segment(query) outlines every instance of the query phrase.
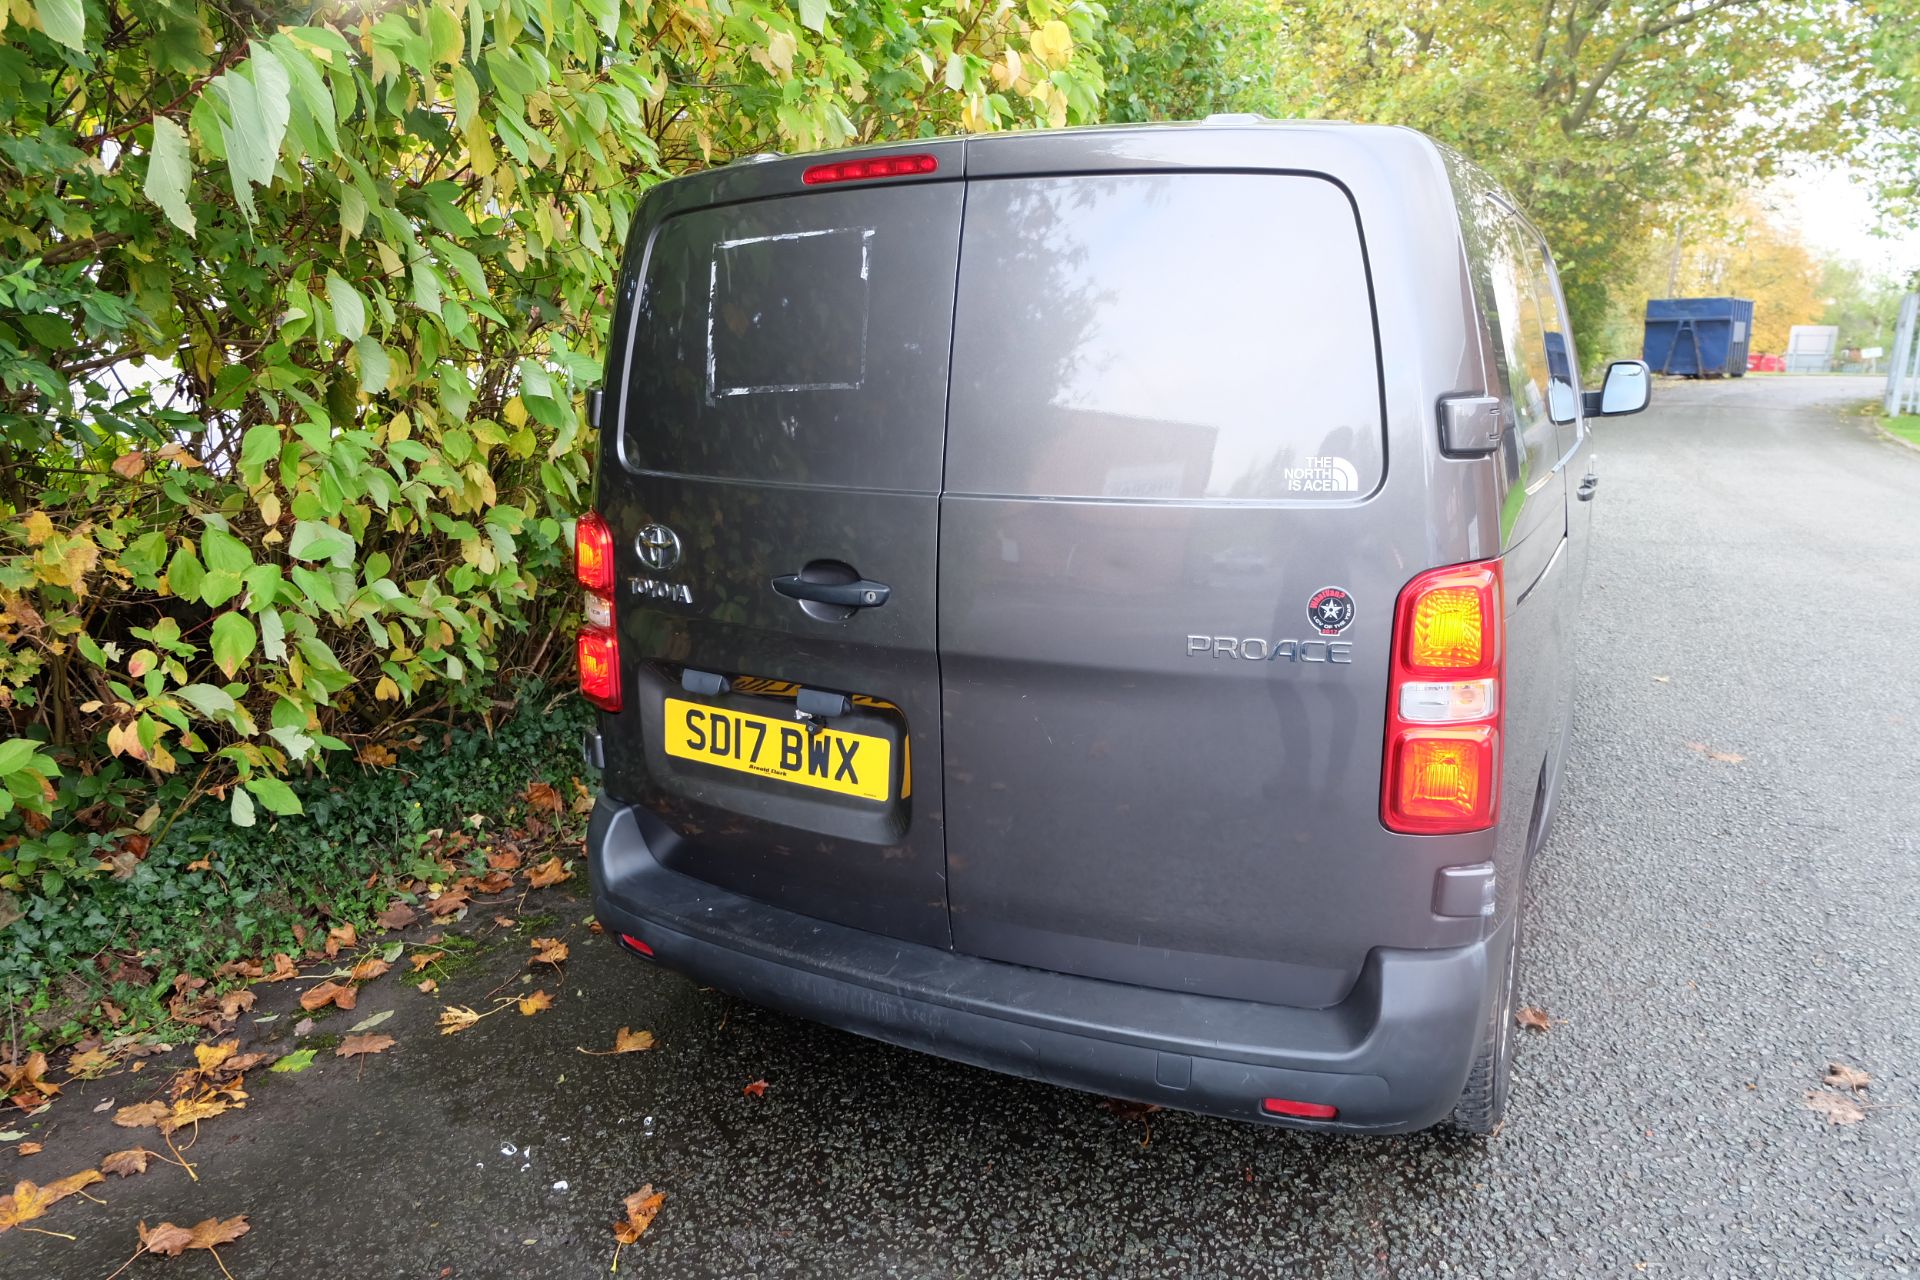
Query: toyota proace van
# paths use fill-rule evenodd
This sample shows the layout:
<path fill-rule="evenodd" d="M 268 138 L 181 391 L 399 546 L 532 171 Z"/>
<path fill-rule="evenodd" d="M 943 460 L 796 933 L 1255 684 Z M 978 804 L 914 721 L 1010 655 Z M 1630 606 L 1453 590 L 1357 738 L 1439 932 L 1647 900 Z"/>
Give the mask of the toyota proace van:
<path fill-rule="evenodd" d="M 1544 241 L 1501 192 L 1454 154 L 1407 130 L 1229 118 L 1191 124 L 941 139 L 806 157 L 757 157 L 653 188 L 629 237 L 597 421 L 602 440 L 594 511 L 578 522 L 581 689 L 601 712 L 585 754 L 605 771 L 587 842 L 596 912 L 627 951 L 754 1002 L 943 1057 L 1108 1095 L 1262 1123 L 1347 1131 L 1493 1130 L 1506 1107 L 1523 876 L 1552 819 L 1571 726 L 1575 631 L 1594 493 L 1591 420 L 1647 403 L 1646 367 L 1625 361 L 1588 393 Z"/>

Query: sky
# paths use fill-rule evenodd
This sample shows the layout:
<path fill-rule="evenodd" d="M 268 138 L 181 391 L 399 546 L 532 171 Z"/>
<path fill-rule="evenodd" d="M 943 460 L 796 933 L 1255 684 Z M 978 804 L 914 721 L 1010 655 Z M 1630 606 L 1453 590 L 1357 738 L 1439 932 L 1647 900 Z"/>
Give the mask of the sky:
<path fill-rule="evenodd" d="M 1768 193 L 1779 201 L 1781 221 L 1796 230 L 1809 247 L 1824 255 L 1851 260 L 1871 270 L 1902 278 L 1920 270 L 1920 224 L 1908 224 L 1889 237 L 1874 234 L 1880 224 L 1869 193 L 1869 176 L 1843 166 L 1821 166 L 1774 180 Z"/>

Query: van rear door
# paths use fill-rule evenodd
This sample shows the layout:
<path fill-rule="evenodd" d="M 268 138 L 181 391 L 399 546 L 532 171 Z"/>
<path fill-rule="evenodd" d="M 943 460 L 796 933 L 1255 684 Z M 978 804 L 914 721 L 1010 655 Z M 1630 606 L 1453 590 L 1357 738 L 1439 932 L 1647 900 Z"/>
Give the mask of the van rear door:
<path fill-rule="evenodd" d="M 934 173 L 875 183 L 807 184 L 801 160 L 738 166 L 666 187 L 636 227 L 639 265 L 620 383 L 610 379 L 618 457 L 602 468 L 598 506 L 615 531 L 624 706 L 608 726 L 608 793 L 638 805 L 650 848 L 671 868 L 805 914 L 919 942 L 947 946 L 935 619 L 936 533 L 962 188 L 958 140 L 915 149 L 938 160 Z"/>
<path fill-rule="evenodd" d="M 1382 884 L 1406 878 L 1405 858 L 1379 828 L 1379 780 L 1392 607 L 1425 542 L 1397 547 L 1372 498 L 1386 476 L 1383 392 L 1369 279 L 1356 207 L 1340 184 L 1311 174 L 1177 171 L 986 177 L 970 156 L 940 541 L 940 644 L 944 684 L 950 904 L 956 949 L 1018 963 L 1148 985 L 1282 1003 L 1325 1006 L 1342 998 L 1363 963 Z"/>

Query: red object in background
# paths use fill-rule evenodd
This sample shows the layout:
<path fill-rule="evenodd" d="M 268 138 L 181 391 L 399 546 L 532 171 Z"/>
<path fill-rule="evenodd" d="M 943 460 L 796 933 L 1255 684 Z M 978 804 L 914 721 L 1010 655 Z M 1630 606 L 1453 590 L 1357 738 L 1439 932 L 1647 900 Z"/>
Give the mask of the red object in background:
<path fill-rule="evenodd" d="M 1785 372 L 1784 356 L 1761 353 L 1750 353 L 1748 359 L 1748 372 Z"/>

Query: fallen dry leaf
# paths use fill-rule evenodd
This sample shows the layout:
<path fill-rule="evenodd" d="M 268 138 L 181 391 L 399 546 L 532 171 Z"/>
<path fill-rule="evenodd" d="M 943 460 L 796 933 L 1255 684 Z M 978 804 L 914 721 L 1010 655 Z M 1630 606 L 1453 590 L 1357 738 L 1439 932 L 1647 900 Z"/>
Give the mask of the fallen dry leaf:
<path fill-rule="evenodd" d="M 390 970 L 391 965 L 377 956 L 368 956 L 357 963 L 351 971 L 350 976 L 354 982 L 365 982 L 383 975 Z"/>
<path fill-rule="evenodd" d="M 614 1047 L 607 1050 L 591 1050 L 581 1046 L 576 1046 L 576 1051 L 591 1056 L 608 1056 L 650 1050 L 655 1046 L 654 1035 L 648 1030 L 633 1031 L 623 1025 L 617 1033 Z"/>
<path fill-rule="evenodd" d="M 257 993 L 243 988 L 223 993 L 217 1000 L 223 1017 L 230 1021 L 236 1019 L 240 1013 L 251 1010 L 257 1001 Z"/>
<path fill-rule="evenodd" d="M 272 956 L 273 968 L 262 976 L 261 981 L 270 982 L 284 981 L 298 976 L 297 970 L 290 956 L 285 953 L 277 953 Z"/>
<path fill-rule="evenodd" d="M 72 1054 L 65 1065 L 69 1075 L 87 1079 L 96 1078 L 115 1064 L 114 1056 L 102 1049 L 94 1048 Z"/>
<path fill-rule="evenodd" d="M 122 1178 L 144 1173 L 154 1153 L 139 1147 L 111 1153 L 105 1157 L 100 1166 L 102 1173 L 117 1175 Z"/>
<path fill-rule="evenodd" d="M 1821 1116 L 1832 1126 L 1844 1126 L 1859 1122 L 1865 1118 L 1865 1111 L 1847 1095 L 1823 1090 L 1808 1090 L 1805 1094 L 1805 1104 L 1807 1109 Z"/>
<path fill-rule="evenodd" d="M 498 871 L 492 871 L 477 881 L 475 886 L 482 894 L 498 894 L 511 887 L 513 880 L 509 873 Z"/>
<path fill-rule="evenodd" d="M 236 1053 L 238 1048 L 238 1040 L 233 1040 L 214 1045 L 195 1045 L 194 1050 L 198 1070 L 203 1074 L 209 1074 L 218 1068 Z"/>
<path fill-rule="evenodd" d="M 191 1228 L 183 1228 L 165 1221 L 150 1229 L 142 1221 L 137 1227 L 144 1251 L 165 1256 L 178 1256 L 188 1249 L 209 1250 L 233 1242 L 250 1230 L 244 1214 L 227 1219 L 207 1218 Z"/>
<path fill-rule="evenodd" d="M 336 1055 L 342 1057 L 351 1057 L 382 1053 L 396 1043 L 395 1038 L 389 1035 L 368 1033 L 346 1036 L 336 1050 Z"/>
<path fill-rule="evenodd" d="M 146 1127 L 157 1125 L 171 1114 L 171 1107 L 164 1102 L 153 1101 L 122 1107 L 114 1116 L 113 1123 L 118 1126 L 131 1128 Z"/>
<path fill-rule="evenodd" d="M 184 1128 L 225 1113 L 229 1108 L 229 1103 L 210 1093 L 194 1099 L 181 1099 L 174 1104 L 169 1115 L 160 1122 L 159 1128 L 163 1134 L 170 1134 Z"/>
<path fill-rule="evenodd" d="M 568 945 L 557 938 L 534 938 L 530 944 L 535 953 L 529 963 L 543 963 L 557 965 L 567 960 L 569 953 Z"/>
<path fill-rule="evenodd" d="M 410 963 L 413 971 L 418 972 L 443 957 L 445 953 L 441 951 L 430 951 L 428 952 L 417 952 L 410 957 Z"/>
<path fill-rule="evenodd" d="M 443 1035 L 452 1034 L 465 1030 L 476 1024 L 484 1016 L 469 1007 L 463 1006 L 449 1006 L 439 1015 L 438 1024 Z"/>
<path fill-rule="evenodd" d="M 558 855 L 550 858 L 529 872 L 528 882 L 531 887 L 538 888 L 548 887 L 565 881 L 568 877 L 568 872 Z"/>
<path fill-rule="evenodd" d="M 417 989 L 422 992 L 431 994 L 437 992 L 437 980 L 428 977 L 417 984 Z"/>
<path fill-rule="evenodd" d="M 558 791 L 550 784 L 543 781 L 535 781 L 528 786 L 525 795 L 530 808 L 538 812 L 548 812 L 557 813 L 564 807 L 564 803 Z"/>
<path fill-rule="evenodd" d="M 1100 1107 L 1125 1120 L 1142 1120 L 1162 1109 L 1161 1104 L 1148 1104 L 1120 1098 L 1104 1097 L 1099 1100 Z"/>
<path fill-rule="evenodd" d="M 1866 1072 L 1842 1063 L 1829 1062 L 1824 1082 L 1829 1085 L 1856 1091 L 1866 1088 L 1872 1079 Z"/>
<path fill-rule="evenodd" d="M 636 1243 L 649 1227 L 660 1209 L 665 1197 L 665 1192 L 656 1192 L 649 1183 L 638 1191 L 627 1197 L 623 1204 L 627 1214 L 624 1219 L 614 1224 L 612 1228 L 619 1243 L 625 1245 Z"/>
<path fill-rule="evenodd" d="M 536 990 L 530 994 L 520 997 L 517 1003 L 520 1012 L 525 1016 L 532 1016 L 552 1007 L 551 998 L 542 990 Z"/>
<path fill-rule="evenodd" d="M 328 981 L 308 990 L 300 998 L 301 1007 L 310 1012 L 332 1004 L 343 1010 L 353 1010 L 357 998 L 354 987 L 333 981 Z"/>
<path fill-rule="evenodd" d="M 518 921 L 514 917 L 503 915 L 495 915 L 493 918 L 494 923 L 502 928 L 510 929 L 516 927 Z"/>
<path fill-rule="evenodd" d="M 25 1179 L 18 1181 L 12 1194 L 0 1199 L 0 1232 L 39 1217 L 54 1204 L 85 1187 L 105 1180 L 98 1170 L 88 1169 L 44 1186 Z"/>
<path fill-rule="evenodd" d="M 17 1155 L 24 1157 L 39 1154 L 44 1148 L 42 1143 L 31 1141 L 19 1142 L 15 1149 Z"/>
<path fill-rule="evenodd" d="M 358 944 L 357 931 L 351 922 L 328 929 L 324 952 L 327 958 L 332 959 L 343 949 L 351 949 Z"/>
<path fill-rule="evenodd" d="M 763 1078 L 755 1080 L 743 1086 L 742 1091 L 744 1095 L 754 1097 L 763 1097 L 768 1089 L 767 1081 Z"/>
<path fill-rule="evenodd" d="M 8 1095 L 14 1104 L 29 1111 L 60 1093 L 61 1086 L 43 1079 L 49 1064 L 44 1053 L 36 1051 L 29 1054 L 19 1067 L 0 1064 L 0 1092 Z"/>
<path fill-rule="evenodd" d="M 523 858 L 519 852 L 511 850 L 502 850 L 487 854 L 486 862 L 491 870 L 508 872 L 518 869 Z"/>
<path fill-rule="evenodd" d="M 430 913 L 436 917 L 448 915 L 463 909 L 471 903 L 471 896 L 467 889 L 459 887 L 449 889 L 432 901 L 429 907 Z"/>
<path fill-rule="evenodd" d="M 127 479 L 137 479 L 147 468 L 147 462 L 144 454 L 138 451 L 131 451 L 120 455 L 110 464 L 110 468 L 115 474 Z"/>
<path fill-rule="evenodd" d="M 1703 754 L 1716 761 L 1733 764 L 1742 763 L 1746 757 L 1742 755 L 1715 750 L 1700 742 L 1689 741 L 1684 744 L 1690 749 Z"/>
<path fill-rule="evenodd" d="M 406 928 L 417 920 L 418 914 L 412 906 L 402 901 L 396 900 L 376 917 L 376 921 L 386 930 L 397 930 Z"/>
<path fill-rule="evenodd" d="M 1543 1032 L 1551 1031 L 1552 1020 L 1545 1010 L 1532 1006 L 1526 1006 L 1519 1009 L 1515 1015 L 1516 1025 L 1526 1029 Z"/>

